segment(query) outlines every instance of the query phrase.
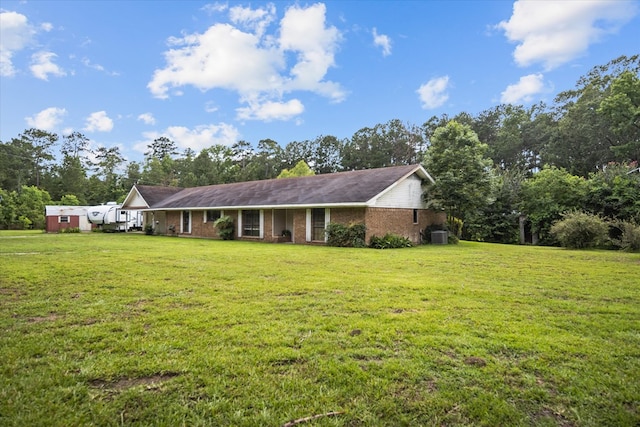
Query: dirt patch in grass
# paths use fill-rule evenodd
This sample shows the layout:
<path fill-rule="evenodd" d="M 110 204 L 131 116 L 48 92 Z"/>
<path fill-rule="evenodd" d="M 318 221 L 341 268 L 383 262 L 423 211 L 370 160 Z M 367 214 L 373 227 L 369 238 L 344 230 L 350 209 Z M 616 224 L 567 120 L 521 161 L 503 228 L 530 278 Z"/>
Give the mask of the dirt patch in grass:
<path fill-rule="evenodd" d="M 556 425 L 562 427 L 573 427 L 577 425 L 570 420 L 569 420 L 560 412 L 547 407 L 543 407 L 534 417 L 535 423 L 538 424 L 545 420 L 550 420 Z"/>
<path fill-rule="evenodd" d="M 17 288 L 0 288 L 0 295 L 4 298 L 2 299 L 9 298 L 15 300 L 22 296 L 26 294 L 26 292 L 21 289 Z"/>
<path fill-rule="evenodd" d="M 98 389 L 120 391 L 139 386 L 146 386 L 147 389 L 153 389 L 164 382 L 180 375 L 179 373 L 167 372 L 169 373 L 158 374 L 135 378 L 124 378 L 111 381 L 100 379 L 93 379 L 88 382 L 91 387 Z"/>
<path fill-rule="evenodd" d="M 49 314 L 45 316 L 41 316 L 31 317 L 27 318 L 27 322 L 30 323 L 38 323 L 45 322 L 54 321 L 58 320 L 61 316 L 55 313 L 49 313 Z"/>
<path fill-rule="evenodd" d="M 478 367 L 483 367 L 487 364 L 486 360 L 480 357 L 470 356 L 472 357 L 469 357 L 465 358 L 464 362 L 466 365 Z"/>

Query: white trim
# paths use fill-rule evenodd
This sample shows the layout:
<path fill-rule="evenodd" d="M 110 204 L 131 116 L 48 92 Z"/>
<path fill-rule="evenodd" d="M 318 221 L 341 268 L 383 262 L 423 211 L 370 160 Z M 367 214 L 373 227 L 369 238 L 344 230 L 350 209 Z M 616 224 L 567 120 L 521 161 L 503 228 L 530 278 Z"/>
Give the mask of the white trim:
<path fill-rule="evenodd" d="M 208 207 L 196 206 L 180 208 L 163 208 L 135 209 L 142 211 L 169 211 L 192 210 L 239 210 L 256 210 L 263 209 L 267 210 L 272 209 L 296 209 L 319 208 L 349 208 L 370 207 L 374 207 L 374 205 L 367 202 L 359 202 L 357 203 L 334 203 L 312 204 L 286 205 L 265 205 L 235 206 L 220 206 Z"/>
<path fill-rule="evenodd" d="M 305 237 L 307 242 L 310 242 L 312 239 L 312 226 L 311 221 L 312 217 L 311 212 L 312 212 L 311 208 L 307 208 L 309 209 L 306 209 L 306 235 Z"/>
<path fill-rule="evenodd" d="M 242 236 L 242 209 L 239 209 L 237 212 L 237 225 L 238 223 L 237 230 L 238 235 L 237 233 L 238 238 L 241 238 Z"/>
<path fill-rule="evenodd" d="M 326 229 L 330 222 L 330 208 L 325 208 L 325 229 L 326 231 Z M 327 240 L 327 236 L 326 232 L 325 232 L 324 239 L 325 243 Z"/>
<path fill-rule="evenodd" d="M 259 233 L 259 238 L 262 239 L 264 238 L 264 210 L 260 210 L 259 213 L 259 228 L 260 226 Z"/>

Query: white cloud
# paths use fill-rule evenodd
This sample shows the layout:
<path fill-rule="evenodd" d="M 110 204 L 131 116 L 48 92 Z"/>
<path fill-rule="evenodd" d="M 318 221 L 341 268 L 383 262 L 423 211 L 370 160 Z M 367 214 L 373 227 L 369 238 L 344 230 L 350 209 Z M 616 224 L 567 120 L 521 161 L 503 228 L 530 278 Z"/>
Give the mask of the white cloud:
<path fill-rule="evenodd" d="M 210 14 L 222 12 L 226 11 L 228 9 L 228 5 L 225 3 L 215 2 L 217 3 L 210 4 L 206 4 L 206 5 L 202 7 L 202 10 Z"/>
<path fill-rule="evenodd" d="M 26 16 L 15 12 L 0 12 L 0 76 L 4 76 L 9 77 L 15 75 L 15 69 L 12 60 L 14 53 L 25 48 L 31 41 L 35 32 L 31 25 L 29 24 Z"/>
<path fill-rule="evenodd" d="M 250 103 L 248 107 L 243 107 L 236 110 L 238 113 L 238 118 L 248 120 L 261 120 L 265 121 L 278 120 L 288 120 L 300 114 L 304 111 L 304 105 L 297 99 L 293 99 L 286 102 L 280 102 L 268 101 L 260 103 Z"/>
<path fill-rule="evenodd" d="M 180 126 L 173 126 L 169 127 L 163 132 L 147 132 L 143 133 L 145 140 L 138 143 L 134 146 L 134 149 L 143 153 L 148 150 L 148 145 L 158 138 L 164 136 L 175 142 L 178 148 L 183 149 L 189 148 L 197 152 L 214 145 L 220 145 L 231 146 L 239 139 L 240 133 L 232 124 L 220 123 L 216 125 L 212 124 L 198 126 L 193 129 Z"/>
<path fill-rule="evenodd" d="M 41 111 L 32 117 L 26 117 L 25 120 L 29 127 L 35 128 L 47 131 L 54 131 L 58 125 L 62 122 L 63 118 L 67 113 L 67 110 L 63 108 L 51 107 Z"/>
<path fill-rule="evenodd" d="M 386 35 L 380 34 L 377 33 L 377 29 L 373 27 L 373 33 L 372 31 L 373 36 L 374 44 L 375 45 L 382 48 L 383 56 L 387 56 L 391 54 L 391 42 L 390 38 Z"/>
<path fill-rule="evenodd" d="M 32 62 L 30 69 L 34 77 L 47 81 L 50 74 L 58 77 L 65 76 L 67 73 L 52 61 L 57 57 L 56 53 L 44 51 L 33 53 L 32 58 Z"/>
<path fill-rule="evenodd" d="M 88 58 L 83 58 L 81 61 L 83 65 L 87 67 L 104 73 L 110 76 L 119 76 L 120 74 L 121 73 L 106 70 L 105 67 L 99 64 L 92 63 Z"/>
<path fill-rule="evenodd" d="M 156 120 L 152 113 L 142 113 L 144 114 L 140 114 L 137 118 L 137 120 L 141 121 L 148 125 L 154 125 L 156 124 Z"/>
<path fill-rule="evenodd" d="M 449 87 L 449 76 L 442 76 L 444 77 L 433 78 L 423 85 L 417 90 L 423 109 L 434 109 L 444 104 L 448 100 L 449 96 L 447 92 L 446 92 Z"/>
<path fill-rule="evenodd" d="M 106 111 L 99 111 L 91 114 L 86 120 L 86 125 L 84 130 L 90 132 L 110 132 L 113 128 L 114 124 L 112 119 L 108 117 Z"/>
<path fill-rule="evenodd" d="M 237 6 L 230 8 L 229 11 L 230 18 L 233 23 L 253 31 L 258 37 L 262 37 L 268 26 L 276 17 L 276 8 L 272 3 L 268 3 L 265 8 L 253 9 L 247 7 Z"/>
<path fill-rule="evenodd" d="M 638 12 L 635 2 L 602 0 L 586 1 L 519 1 L 514 3 L 512 15 L 509 20 L 500 22 L 496 27 L 505 31 L 505 35 L 510 41 L 518 43 L 513 55 L 517 64 L 522 67 L 542 62 L 547 70 L 555 68 L 584 54 L 590 45 L 602 39 L 605 35 L 615 33 Z"/>
<path fill-rule="evenodd" d="M 538 73 L 539 74 L 531 74 L 520 78 L 518 83 L 508 86 L 501 94 L 501 103 L 516 104 L 524 102 L 530 102 L 533 100 L 533 96 L 543 91 L 545 87 L 544 82 L 544 78 L 542 74 Z"/>
<path fill-rule="evenodd" d="M 218 107 L 213 101 L 208 101 L 207 103 L 206 101 L 204 108 L 207 113 L 212 113 L 218 111 L 219 108 Z"/>
<path fill-rule="evenodd" d="M 40 25 L 40 27 L 43 31 L 48 32 L 52 31 L 53 27 L 54 26 L 50 23 L 45 22 Z"/>
<path fill-rule="evenodd" d="M 218 23 L 210 27 L 203 33 L 188 34 L 181 37 L 172 37 L 167 41 L 171 48 L 164 53 L 167 64 L 165 68 L 155 70 L 148 87 L 152 94 L 159 98 L 166 98 L 177 93 L 183 86 L 192 86 L 202 91 L 221 89 L 237 92 L 240 104 L 246 104 L 237 110 L 242 117 L 260 117 L 265 120 L 293 117 L 282 110 L 303 112 L 298 100 L 289 101 L 282 98 L 295 91 L 305 91 L 319 94 L 339 103 L 344 99 L 345 93 L 338 83 L 324 80 L 329 68 L 335 65 L 334 57 L 341 37 L 338 29 L 326 25 L 325 18 L 326 10 L 324 4 L 316 4 L 308 7 L 292 6 L 287 9 L 276 31 L 266 34 L 269 25 L 275 18 L 275 8 L 271 3 L 262 8 L 258 9 L 235 7 L 229 8 L 230 24 Z M 287 62 L 292 56 L 296 59 L 290 66 Z M 271 111 L 275 116 L 267 115 Z"/>

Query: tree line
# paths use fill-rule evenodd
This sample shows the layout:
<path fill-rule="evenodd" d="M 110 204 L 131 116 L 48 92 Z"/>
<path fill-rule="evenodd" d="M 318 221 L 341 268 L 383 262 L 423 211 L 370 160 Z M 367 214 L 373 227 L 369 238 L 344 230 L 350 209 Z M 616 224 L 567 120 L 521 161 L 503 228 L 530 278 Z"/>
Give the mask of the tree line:
<path fill-rule="evenodd" d="M 499 105 L 474 115 L 462 112 L 454 116 L 433 116 L 419 126 L 395 119 L 358 130 L 349 138 L 321 135 L 311 140 L 293 141 L 283 144 L 266 138 L 257 142 L 239 141 L 231 146 L 213 145 L 198 152 L 189 149 L 179 152 L 177 142 L 161 136 L 150 144 L 142 162 L 127 162 L 118 147 L 101 147 L 91 152 L 89 139 L 79 131 L 63 136 L 37 129 L 28 129 L 10 141 L 0 142 L 0 228 L 40 226 L 38 219 L 29 224 L 28 203 L 20 198 L 34 198 L 43 191 L 48 203 L 91 205 L 122 200 L 134 183 L 186 187 L 275 178 L 284 170 L 291 170 L 302 160 L 317 174 L 409 164 L 423 163 L 440 185 L 426 190 L 432 205 L 446 210 L 465 224 L 463 237 L 489 241 L 517 242 L 517 218 L 525 214 L 532 229 L 545 241 L 545 232 L 565 209 L 585 209 L 608 216 L 640 221 L 639 173 L 634 173 L 640 154 L 640 58 L 636 55 L 620 57 L 594 68 L 578 80 L 574 88 L 558 94 L 551 105 Z"/>

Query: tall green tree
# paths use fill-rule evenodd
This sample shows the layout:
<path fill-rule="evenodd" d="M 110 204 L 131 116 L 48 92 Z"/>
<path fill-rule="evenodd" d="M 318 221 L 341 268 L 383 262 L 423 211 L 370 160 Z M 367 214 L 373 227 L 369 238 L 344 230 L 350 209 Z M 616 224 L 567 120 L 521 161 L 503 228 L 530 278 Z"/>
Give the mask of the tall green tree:
<path fill-rule="evenodd" d="M 562 214 L 577 209 L 583 208 L 587 191 L 586 178 L 574 175 L 563 169 L 553 166 L 546 167 L 523 183 L 520 193 L 520 210 L 530 221 L 532 233 L 536 236 L 539 243 L 546 245 L 557 244 L 550 232 L 551 225 L 562 218 Z"/>
<path fill-rule="evenodd" d="M 492 186 L 491 159 L 486 157 L 487 145 L 480 142 L 475 132 L 467 125 L 463 125 L 455 121 L 450 121 L 447 125 L 436 130 L 431 139 L 431 144 L 427 150 L 424 159 L 424 166 L 434 179 L 436 183 L 427 183 L 424 195 L 426 203 L 432 208 L 445 210 L 449 215 L 463 220 L 474 211 L 488 204 Z"/>
<path fill-rule="evenodd" d="M 517 169 L 511 170 L 496 169 L 494 173 L 494 183 L 489 203 L 470 213 L 466 218 L 464 225 L 465 229 L 463 235 L 464 239 L 497 243 L 510 244 L 519 243 L 519 219 L 520 215 L 518 205 L 521 187 L 526 178 L 526 172 Z"/>
<path fill-rule="evenodd" d="M 15 215 L 12 221 L 14 227 L 22 228 L 45 229 L 45 206 L 52 204 L 52 199 L 47 191 L 40 189 L 35 186 L 23 186 L 19 192 L 12 192 L 12 197 L 15 204 Z"/>
<path fill-rule="evenodd" d="M 342 154 L 344 143 L 336 137 L 331 135 L 321 135 L 310 143 L 311 152 L 309 156 L 309 160 L 315 172 L 319 174 L 332 173 L 340 171 L 342 167 Z M 298 159 L 301 161 L 307 160 L 305 158 Z"/>
<path fill-rule="evenodd" d="M 93 196 L 99 199 L 93 202 L 102 203 L 110 201 L 116 201 L 122 197 L 127 191 L 120 185 L 121 181 L 121 173 L 120 169 L 125 161 L 118 146 L 108 148 L 102 146 L 97 149 L 95 153 L 94 171 L 96 177 L 101 178 L 101 184 L 99 187 L 94 181 Z"/>
<path fill-rule="evenodd" d="M 308 166 L 304 160 L 300 160 L 291 170 L 287 169 L 283 169 L 277 177 L 278 179 L 287 178 L 309 176 L 315 175 L 314 171 Z"/>
<path fill-rule="evenodd" d="M 10 191 L 17 191 L 24 185 L 31 184 L 35 184 L 35 171 L 33 166 L 32 151 L 32 147 L 30 143 L 18 138 L 14 138 L 9 142 L 0 144 L 0 187 Z"/>
<path fill-rule="evenodd" d="M 603 115 L 609 120 L 612 131 L 616 138 L 615 142 L 611 148 L 618 159 L 624 159 L 628 161 L 640 161 L 640 79 L 637 72 L 625 71 L 612 81 L 609 93 L 602 101 L 597 112 Z"/>
<path fill-rule="evenodd" d="M 620 102 L 628 90 L 634 91 L 635 87 L 629 73 L 637 75 L 640 70 L 640 55 L 630 57 L 622 56 L 604 65 L 594 67 L 589 73 L 578 80 L 576 89 L 561 92 L 555 99 L 558 126 L 557 131 L 548 143 L 543 156 L 545 163 L 565 168 L 570 173 L 586 177 L 590 173 L 602 168 L 611 161 L 628 161 L 633 159 L 625 158 L 629 149 L 618 149 L 630 142 L 625 138 L 620 138 L 620 121 L 610 114 L 621 106 L 624 108 L 634 104 L 632 100 L 630 104 Z M 629 100 L 634 98 L 633 92 L 629 94 Z M 614 87 L 618 96 L 611 94 Z M 635 144 L 628 147 L 634 152 Z"/>
<path fill-rule="evenodd" d="M 611 220 L 635 221 L 640 223 L 640 173 L 634 172 L 638 164 L 634 163 L 611 163 L 601 170 L 590 175 L 587 181 L 587 189 L 584 207 L 592 213 Z"/>
<path fill-rule="evenodd" d="M 378 124 L 373 127 L 366 127 L 359 130 L 344 145 L 342 155 L 344 169 L 350 170 L 367 169 L 419 163 L 422 156 L 420 149 L 425 146 L 422 134 L 422 129 L 414 126 L 406 125 L 396 118 L 384 124 Z"/>
<path fill-rule="evenodd" d="M 151 143 L 147 147 L 148 149 L 145 153 L 145 157 L 156 158 L 162 161 L 164 159 L 168 157 L 173 158 L 178 154 L 177 144 L 173 141 L 167 137 L 164 136 L 157 138 Z"/>
<path fill-rule="evenodd" d="M 41 178 L 49 164 L 54 158 L 52 151 L 53 147 L 58 141 L 58 135 L 53 133 L 38 129 L 32 128 L 24 131 L 19 137 L 26 145 L 30 157 L 32 161 L 35 180 L 34 185 L 39 188 Z"/>

